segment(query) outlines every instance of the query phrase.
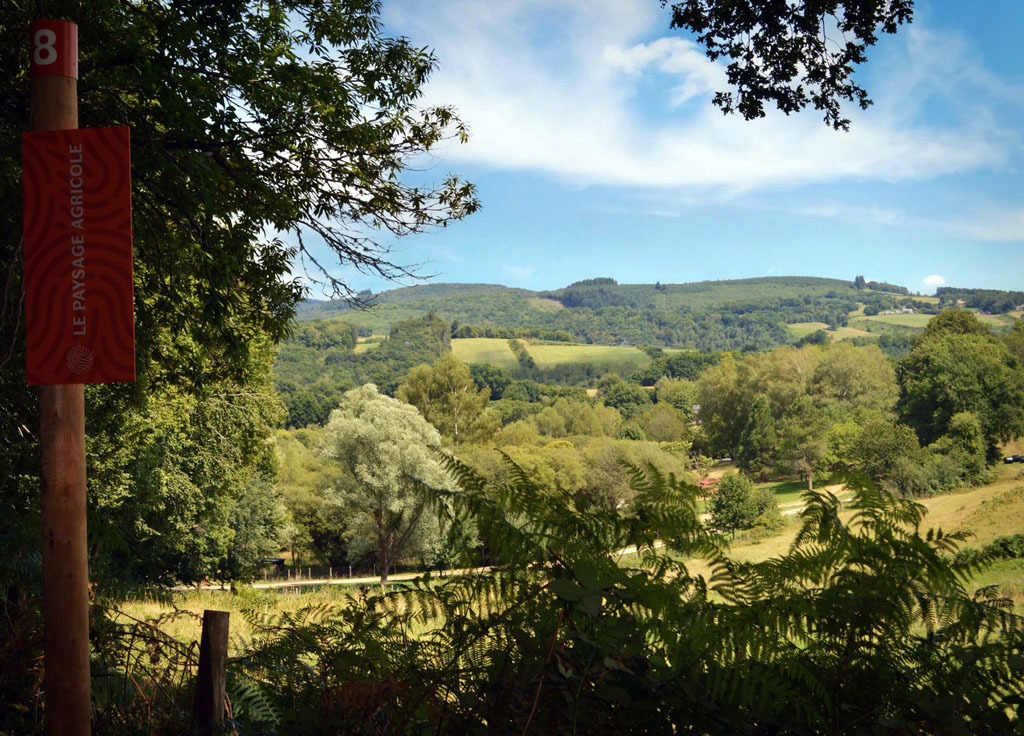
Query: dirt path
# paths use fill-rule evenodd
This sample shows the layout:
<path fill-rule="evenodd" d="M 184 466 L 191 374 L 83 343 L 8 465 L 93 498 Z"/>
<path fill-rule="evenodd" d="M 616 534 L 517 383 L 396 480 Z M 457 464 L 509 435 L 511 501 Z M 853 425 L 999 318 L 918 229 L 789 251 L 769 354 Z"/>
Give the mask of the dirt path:
<path fill-rule="evenodd" d="M 292 580 L 276 582 L 253 583 L 252 588 L 259 590 L 265 590 L 332 585 L 353 585 L 362 586 L 379 584 L 379 576 L 365 576 L 367 577 L 300 580 Z M 806 507 L 802 500 L 780 505 L 780 513 L 784 516 L 797 515 Z M 491 568 L 488 567 L 459 569 L 441 571 L 437 576 L 444 577 L 486 572 Z M 830 491 L 842 500 L 846 500 L 853 493 L 845 490 L 843 484 L 835 484 L 818 489 Z M 425 573 L 401 573 L 388 576 L 388 582 L 407 582 L 420 577 Z M 636 546 L 629 546 L 609 553 L 613 557 L 620 558 L 638 551 Z M 218 585 L 201 585 L 198 590 L 229 590 L 230 586 L 226 584 Z M 711 513 L 705 513 L 700 516 L 701 521 L 708 521 L 711 517 Z M 194 590 L 189 586 L 177 586 L 174 590 Z M 661 548 L 665 544 L 659 541 L 654 543 L 654 548 Z"/>

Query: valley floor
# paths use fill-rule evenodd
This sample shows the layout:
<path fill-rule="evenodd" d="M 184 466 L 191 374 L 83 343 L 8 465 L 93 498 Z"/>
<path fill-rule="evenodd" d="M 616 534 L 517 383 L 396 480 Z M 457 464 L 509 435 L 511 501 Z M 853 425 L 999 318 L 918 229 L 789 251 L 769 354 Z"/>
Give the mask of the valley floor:
<path fill-rule="evenodd" d="M 159 600 L 139 599 L 125 601 L 119 608 L 137 619 L 161 619 L 159 625 L 169 634 L 183 640 L 199 639 L 201 610 L 211 608 L 231 611 L 232 647 L 241 651 L 252 632 L 246 617 L 255 612 L 265 613 L 291 611 L 310 605 L 330 605 L 357 593 L 361 588 L 376 585 L 377 577 L 328 581 L 304 581 L 301 586 L 293 584 L 253 585 L 232 594 L 214 586 L 202 590 L 176 591 Z M 1024 532 L 1024 464 L 998 465 L 995 480 L 983 486 L 920 500 L 928 510 L 924 525 L 946 532 L 967 531 L 973 535 L 966 546 L 981 547 L 997 537 Z M 799 525 L 797 514 L 802 508 L 799 485 L 791 481 L 773 483 L 787 526 L 777 533 L 749 533 L 738 535 L 731 545 L 730 555 L 738 560 L 753 562 L 784 554 L 793 541 Z M 1024 611 L 1024 560 L 998 560 L 975 578 L 974 587 L 998 585 L 1004 595 L 1012 599 L 1018 611 Z M 634 550 L 621 550 L 621 564 L 636 564 Z M 389 578 L 394 583 L 413 578 L 417 574 L 398 574 Z M 840 484 L 826 487 L 841 498 L 847 497 Z M 1024 443 L 1009 447 L 1008 452 L 1024 452 Z M 690 569 L 698 574 L 702 572 L 700 563 L 695 563 Z"/>

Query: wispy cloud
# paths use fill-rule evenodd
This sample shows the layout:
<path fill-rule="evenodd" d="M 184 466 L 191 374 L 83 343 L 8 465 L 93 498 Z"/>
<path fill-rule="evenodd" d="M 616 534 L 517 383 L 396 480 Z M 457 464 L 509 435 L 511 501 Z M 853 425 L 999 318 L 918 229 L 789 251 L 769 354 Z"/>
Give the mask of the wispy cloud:
<path fill-rule="evenodd" d="M 502 271 L 512 277 L 523 280 L 528 279 L 533 276 L 534 268 L 507 263 L 503 263 L 501 266 Z"/>
<path fill-rule="evenodd" d="M 879 92 L 877 109 L 853 114 L 853 131 L 844 134 L 825 128 L 816 112 L 787 117 L 774 111 L 765 119 L 751 122 L 722 114 L 710 104 L 710 91 L 722 87 L 723 67 L 703 56 L 695 45 L 679 37 L 663 35 L 668 16 L 647 0 L 571 0 L 554 7 L 539 0 L 511 0 L 501 3 L 440 2 L 425 14 L 417 4 L 391 6 L 391 20 L 404 32 L 435 47 L 442 64 L 428 88 L 428 101 L 455 104 L 471 128 L 471 144 L 452 148 L 449 157 L 509 170 L 543 172 L 578 186 L 602 185 L 653 190 L 678 190 L 718 197 L 765 189 L 847 180 L 914 181 L 1006 163 L 1008 134 L 979 109 L 970 125 L 935 126 L 915 122 L 926 97 L 908 97 L 908 92 L 948 93 L 929 66 L 941 55 L 943 68 L 956 65 L 966 51 L 942 38 L 918 32 L 907 45 L 905 63 Z M 958 84 L 992 86 L 998 82 L 968 62 L 954 78 Z"/>
<path fill-rule="evenodd" d="M 949 224 L 951 232 L 972 240 L 994 242 L 1024 242 L 1024 206 L 998 209 L 989 209 L 973 217 L 956 220 Z"/>

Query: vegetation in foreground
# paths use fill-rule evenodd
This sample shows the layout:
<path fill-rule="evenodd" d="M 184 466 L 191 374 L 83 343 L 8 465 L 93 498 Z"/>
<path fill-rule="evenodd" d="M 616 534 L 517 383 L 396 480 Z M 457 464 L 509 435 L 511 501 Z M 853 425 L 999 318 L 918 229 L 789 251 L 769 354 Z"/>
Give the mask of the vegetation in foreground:
<path fill-rule="evenodd" d="M 738 562 L 698 518 L 697 488 L 653 471 L 630 470 L 636 514 L 580 506 L 573 494 L 543 494 L 522 472 L 500 487 L 491 486 L 468 468 L 451 461 L 460 491 L 420 489 L 445 520 L 451 538 L 473 542 L 459 547 L 464 565 L 490 563 L 488 572 L 438 580 L 424 577 L 409 592 L 367 592 L 281 614 L 250 607 L 245 614 L 252 641 L 229 664 L 234 725 L 242 733 L 668 733 L 1011 733 L 1024 690 L 1024 631 L 1009 602 L 988 587 L 972 592 L 969 580 L 982 561 L 954 555 L 964 536 L 923 529 L 923 506 L 867 487 L 857 488 L 846 518 L 832 494 L 808 492 L 794 544 L 784 555 L 760 562 Z M 131 669 L 142 693 L 155 698 L 161 728 L 173 723 L 174 699 L 145 689 L 155 680 L 170 682 L 181 661 L 154 662 Z M 640 566 L 621 567 L 606 551 L 631 546 L 639 549 Z M 140 711 L 126 710 L 138 719 L 126 725 L 144 731 L 150 724 Z M 684 559 L 699 561 L 711 574 L 696 576 Z"/>

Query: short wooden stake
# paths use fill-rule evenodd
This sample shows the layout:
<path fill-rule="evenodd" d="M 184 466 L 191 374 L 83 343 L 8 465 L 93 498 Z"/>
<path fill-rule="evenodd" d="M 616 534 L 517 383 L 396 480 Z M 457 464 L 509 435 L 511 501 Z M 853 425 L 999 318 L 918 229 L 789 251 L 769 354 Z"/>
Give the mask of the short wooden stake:
<path fill-rule="evenodd" d="M 196 733 L 203 736 L 222 732 L 226 700 L 226 665 L 229 629 L 229 612 L 212 610 L 204 610 L 201 643 L 193 710 L 193 719 Z"/>

